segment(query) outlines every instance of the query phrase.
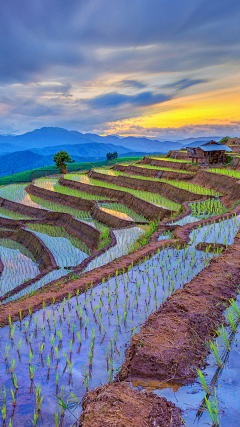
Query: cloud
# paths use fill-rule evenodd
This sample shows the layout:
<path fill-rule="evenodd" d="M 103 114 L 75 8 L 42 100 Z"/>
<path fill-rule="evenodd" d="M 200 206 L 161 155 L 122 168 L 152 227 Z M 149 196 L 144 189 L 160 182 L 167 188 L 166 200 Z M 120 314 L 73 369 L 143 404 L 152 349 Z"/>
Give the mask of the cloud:
<path fill-rule="evenodd" d="M 162 94 L 154 94 L 150 92 L 143 92 L 139 94 L 135 95 L 129 95 L 121 94 L 113 92 L 95 97 L 84 101 L 87 105 L 95 109 L 108 108 L 113 107 L 117 107 L 123 104 L 130 104 L 139 107 L 148 106 L 161 103 L 168 101 L 172 97 Z"/>
<path fill-rule="evenodd" d="M 180 96 L 179 92 L 192 87 L 192 93 L 197 94 L 206 88 L 200 83 L 213 82 L 214 90 L 228 88 L 236 78 L 235 68 L 240 60 L 239 38 L 240 0 L 214 0 L 210 2 L 206 0 L 171 0 L 164 2 L 157 0 L 94 0 L 90 1 L 68 0 L 68 2 L 61 0 L 13 0 L 1 2 L 0 51 L 0 90 L 2 126 L 8 131 L 18 132 L 46 125 L 68 125 L 81 131 L 96 129 L 108 129 L 106 124 L 138 116 L 151 113 L 151 106 L 159 104 Z M 221 74 L 228 78 L 224 88 L 221 78 Z M 184 109 L 184 101 L 180 99 Z"/>
<path fill-rule="evenodd" d="M 188 78 L 180 80 L 169 84 L 162 85 L 161 88 L 175 88 L 179 91 L 202 83 L 205 83 L 209 80 L 205 79 L 186 79 Z"/>
<path fill-rule="evenodd" d="M 240 137 L 240 121 L 231 121 L 228 123 L 209 123 L 205 124 L 189 125 L 177 127 L 169 127 L 165 128 L 157 127 L 145 128 L 141 126 L 137 125 L 133 125 L 128 128 L 128 133 L 133 134 L 140 135 L 142 134 L 152 138 L 161 139 L 166 138 L 175 140 L 189 137 L 212 136 L 218 136 L 220 137 L 228 135 L 233 137 L 236 136 Z"/>
<path fill-rule="evenodd" d="M 62 107 L 58 105 L 50 107 L 45 105 L 35 103 L 34 101 L 30 100 L 29 100 L 20 105 L 13 109 L 11 113 L 13 114 L 28 115 L 26 116 L 43 117 L 56 116 L 63 112 L 63 111 Z"/>
<path fill-rule="evenodd" d="M 129 87 L 133 88 L 142 89 L 146 87 L 146 84 L 143 83 L 136 80 L 123 80 L 116 85 L 119 87 Z"/>

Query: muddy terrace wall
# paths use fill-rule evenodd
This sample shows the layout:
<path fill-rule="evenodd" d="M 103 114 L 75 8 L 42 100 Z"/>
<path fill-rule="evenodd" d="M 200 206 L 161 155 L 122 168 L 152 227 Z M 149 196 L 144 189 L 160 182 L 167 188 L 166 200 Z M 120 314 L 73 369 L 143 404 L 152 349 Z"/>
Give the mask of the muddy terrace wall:
<path fill-rule="evenodd" d="M 0 198 L 0 207 L 19 213 L 25 215 L 30 216 L 34 218 L 41 219 L 45 218 L 46 215 L 48 211 L 43 209 L 40 209 L 22 204 L 17 202 L 10 201 L 1 197 Z"/>
<path fill-rule="evenodd" d="M 55 203 L 90 212 L 94 219 L 98 220 L 103 223 L 109 227 L 116 228 L 124 228 L 134 224 L 134 222 L 129 220 L 125 220 L 110 214 L 101 210 L 97 205 L 96 201 L 92 200 L 81 199 L 81 198 L 64 194 L 63 194 L 35 186 L 31 184 L 25 189 L 28 193 L 39 197 L 46 200 L 49 200 Z M 81 230 L 84 234 L 86 239 L 88 238 L 88 234 L 92 235 L 93 231 L 89 229 L 88 233 L 87 231 L 89 226 L 94 230 L 96 229 L 88 225 L 81 221 Z M 76 224 L 73 226 L 74 219 L 72 219 L 72 225 L 67 224 L 68 229 L 77 229 L 76 225 L 80 222 L 75 220 Z M 57 212 L 53 214 L 57 217 L 56 218 L 60 217 Z M 69 215 L 67 214 L 61 214 L 64 215 Z M 61 180 L 58 182 L 61 183 Z"/>
<path fill-rule="evenodd" d="M 193 172 L 197 172 L 199 170 L 199 166 L 196 166 L 190 163 L 183 163 L 171 161 L 171 159 L 162 160 L 158 159 L 153 159 L 145 156 L 139 164 L 146 164 L 159 167 L 167 167 L 178 170 L 184 170 Z"/>
<path fill-rule="evenodd" d="M 110 214 L 102 210 L 96 205 L 96 208 L 92 215 L 93 219 L 95 219 L 105 224 L 106 224 L 110 227 L 115 229 L 130 227 L 128 226 L 134 225 L 134 221 L 128 220 L 126 220 Z"/>
<path fill-rule="evenodd" d="M 116 164 L 113 169 L 114 170 L 121 172 L 127 173 L 130 175 L 136 175 L 155 178 L 160 178 L 178 180 L 192 180 L 194 176 L 194 174 L 181 173 L 172 171 L 166 171 L 159 169 L 160 170 L 155 169 L 151 169 L 143 168 L 131 165 L 128 166 Z"/>
<path fill-rule="evenodd" d="M 84 242 L 87 246 L 93 250 L 97 248 L 100 237 L 100 231 L 94 227 L 82 221 L 76 219 L 71 215 L 67 213 L 55 212 L 50 212 L 46 218 L 43 223 L 55 226 L 63 227 L 68 234 Z M 32 221 L 27 221 L 30 222 Z"/>
<path fill-rule="evenodd" d="M 189 156 L 187 152 L 185 153 L 178 150 L 170 150 L 168 154 L 168 156 L 171 160 L 171 158 L 174 159 L 190 160 L 189 157 Z"/>
<path fill-rule="evenodd" d="M 154 181 L 142 180 L 137 178 L 133 178 L 125 176 L 114 176 L 96 172 L 97 171 L 92 171 L 88 174 L 94 179 L 99 180 L 124 187 L 142 191 L 145 191 L 158 194 L 168 199 L 181 204 L 186 201 L 201 200 L 206 197 L 203 195 L 197 194 L 181 188 L 179 188 L 167 183 L 159 181 L 160 182 Z"/>
<path fill-rule="evenodd" d="M 232 191 L 238 179 L 230 176 L 224 175 L 217 173 L 210 172 L 205 170 L 200 170 L 195 176 L 192 182 L 192 183 L 200 185 L 208 188 L 212 188 L 230 197 Z"/>
<path fill-rule="evenodd" d="M 25 189 L 27 193 L 45 200 L 47 200 L 54 203 L 60 204 L 85 211 L 91 211 L 94 205 L 93 201 L 69 195 L 62 194 L 57 192 L 36 186 L 34 184 L 30 184 Z"/>
<path fill-rule="evenodd" d="M 149 220 L 157 220 L 160 216 L 163 218 L 171 215 L 171 211 L 162 208 L 154 205 L 139 198 L 129 193 L 119 190 L 115 190 L 105 187 L 95 186 L 67 179 L 61 178 L 59 181 L 60 184 L 67 187 L 72 188 L 92 194 L 108 197 L 123 204 L 138 213 L 142 215 Z"/>
<path fill-rule="evenodd" d="M 34 219 L 16 220 L 5 218 L 0 218 L 0 226 L 5 227 L 10 226 L 14 228 L 18 228 L 23 224 L 35 222 L 63 227 L 71 236 L 75 237 L 84 242 L 87 246 L 93 250 L 97 248 L 100 235 L 100 231 L 94 227 L 90 225 L 76 219 L 72 215 L 65 213 L 48 211 L 43 209 L 23 205 L 19 203 L 0 198 L 1 207 L 20 213 L 27 215 Z"/>
<path fill-rule="evenodd" d="M 40 238 L 33 233 L 22 228 L 17 229 L 19 230 L 0 230 L 0 238 L 4 238 L 16 241 L 21 244 L 29 250 L 32 254 L 35 259 L 39 264 L 39 268 L 42 274 L 46 271 L 50 271 L 54 270 L 58 268 L 57 264 L 51 252 L 43 242 L 42 242 Z"/>

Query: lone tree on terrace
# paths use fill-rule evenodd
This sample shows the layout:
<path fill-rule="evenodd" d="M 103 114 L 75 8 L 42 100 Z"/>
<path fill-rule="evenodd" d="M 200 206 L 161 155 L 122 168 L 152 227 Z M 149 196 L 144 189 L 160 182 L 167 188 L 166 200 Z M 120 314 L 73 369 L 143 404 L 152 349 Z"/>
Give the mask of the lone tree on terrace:
<path fill-rule="evenodd" d="M 67 163 L 72 163 L 74 162 L 66 151 L 60 151 L 55 154 L 53 159 L 56 164 L 56 165 L 61 172 L 62 173 L 64 174 L 68 172 L 67 167 Z"/>

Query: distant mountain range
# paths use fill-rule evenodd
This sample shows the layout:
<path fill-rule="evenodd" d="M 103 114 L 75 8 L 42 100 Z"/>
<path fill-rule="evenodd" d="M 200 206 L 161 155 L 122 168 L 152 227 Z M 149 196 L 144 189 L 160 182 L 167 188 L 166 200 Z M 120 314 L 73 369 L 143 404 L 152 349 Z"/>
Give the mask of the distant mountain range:
<path fill-rule="evenodd" d="M 62 150 L 67 151 L 75 162 L 86 162 L 106 159 L 106 154 L 117 150 L 119 157 L 142 156 L 145 154 L 157 154 L 166 153 L 170 150 L 175 150 L 187 145 L 192 142 L 197 140 L 206 141 L 213 139 L 219 140 L 221 137 L 187 138 L 189 139 L 178 141 L 162 141 L 154 140 L 143 137 L 119 137 L 115 135 L 102 136 L 95 134 L 85 134 L 75 131 L 69 131 L 65 129 L 53 127 L 45 127 L 20 135 L 0 135 L 0 176 L 4 176 L 23 171 L 53 164 L 53 155 L 58 151 Z"/>

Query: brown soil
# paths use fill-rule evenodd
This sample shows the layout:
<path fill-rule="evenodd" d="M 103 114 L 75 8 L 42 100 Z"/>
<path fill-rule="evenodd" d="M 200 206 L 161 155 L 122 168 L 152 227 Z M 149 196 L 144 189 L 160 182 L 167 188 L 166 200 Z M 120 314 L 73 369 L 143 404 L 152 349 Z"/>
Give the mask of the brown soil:
<path fill-rule="evenodd" d="M 167 167 L 172 169 L 189 171 L 193 172 L 197 172 L 198 171 L 200 167 L 198 166 L 196 166 L 190 163 L 184 163 L 171 161 L 171 159 L 167 159 L 167 161 L 148 157 L 147 158 L 146 156 L 142 159 L 141 164 L 148 164 L 153 166 L 164 167 L 166 168 Z"/>
<path fill-rule="evenodd" d="M 186 201 L 200 200 L 205 199 L 204 195 L 197 194 L 181 188 L 176 187 L 168 183 L 159 181 L 150 181 L 137 178 L 133 178 L 125 176 L 114 176 L 93 171 L 91 171 L 91 178 L 120 186 L 142 191 L 147 191 L 147 193 L 150 189 L 152 193 L 160 194 L 162 196 L 177 203 L 181 204 Z"/>
<path fill-rule="evenodd" d="M 160 169 L 149 169 L 132 165 L 126 165 L 128 166 L 116 164 L 113 169 L 114 170 L 122 172 L 127 173 L 130 175 L 144 176 L 147 177 L 160 178 L 176 180 L 182 180 L 184 181 L 193 179 L 194 175 L 195 174 L 181 173 L 173 171 L 165 171 Z"/>
<path fill-rule="evenodd" d="M 197 246 L 196 244 L 196 249 L 202 251 L 212 252 L 216 252 L 218 250 L 226 250 L 228 246 L 224 244 L 211 243 L 211 244 L 203 242 L 200 242 Z"/>
<path fill-rule="evenodd" d="M 220 174 L 206 171 L 207 170 L 200 170 L 195 176 L 192 182 L 193 183 L 199 185 L 201 185 L 207 188 L 211 188 L 216 190 L 220 192 L 225 195 L 231 193 L 232 190 L 237 181 L 237 178 L 232 177 L 225 175 Z"/>
<path fill-rule="evenodd" d="M 168 158 L 184 160 L 189 160 L 189 156 L 187 152 L 185 152 L 178 150 L 170 150 L 168 154 Z"/>
<path fill-rule="evenodd" d="M 152 315 L 148 319 L 142 328 L 140 333 L 134 336 L 126 355 L 126 360 L 119 375 L 120 380 L 128 378 L 151 378 L 163 382 L 171 382 L 185 384 L 191 382 L 196 376 L 196 368 L 203 367 L 205 357 L 209 351 L 207 343 L 216 333 L 217 327 L 222 320 L 222 315 L 231 297 L 237 297 L 240 280 L 240 232 L 235 239 L 235 243 L 226 250 L 224 254 L 212 260 L 209 266 L 196 276 L 193 280 L 177 291 Z"/>
<path fill-rule="evenodd" d="M 83 412 L 80 418 L 80 426 L 83 427 L 179 427 L 184 425 L 180 414 L 181 410 L 172 403 L 167 401 L 165 398 L 161 398 L 150 392 L 144 393 L 133 390 L 125 383 L 114 383 L 99 387 L 93 391 L 88 392 L 85 396 L 82 403 L 83 408 Z"/>

